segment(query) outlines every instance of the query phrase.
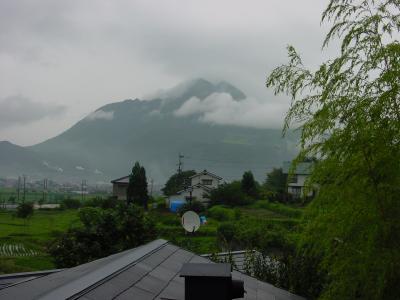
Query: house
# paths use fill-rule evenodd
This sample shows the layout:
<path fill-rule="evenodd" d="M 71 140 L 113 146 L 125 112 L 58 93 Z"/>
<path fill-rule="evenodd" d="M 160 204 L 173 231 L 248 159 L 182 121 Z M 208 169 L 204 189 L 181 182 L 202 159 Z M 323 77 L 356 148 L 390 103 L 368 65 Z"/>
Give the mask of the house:
<path fill-rule="evenodd" d="M 204 293 L 209 293 L 204 299 L 227 299 L 216 296 L 219 290 L 224 287 L 219 278 L 222 274 L 208 273 L 217 266 L 206 258 L 197 255 L 174 245 L 164 240 L 159 239 L 138 247 L 68 269 L 0 275 L 0 299 L 41 299 L 45 300 L 64 299 L 98 300 L 109 299 L 166 299 L 183 300 L 200 299 L 195 297 L 191 298 L 189 291 L 194 285 Z M 303 298 L 252 277 L 231 269 L 223 264 L 229 279 L 239 280 L 243 282 L 245 292 L 243 300 L 255 299 L 305 300 Z M 193 266 L 202 273 L 200 278 L 198 277 L 191 281 L 187 276 L 193 274 Z"/>
<path fill-rule="evenodd" d="M 307 178 L 311 173 L 312 168 L 313 164 L 312 162 L 302 162 L 297 164 L 296 169 L 288 178 L 287 192 L 295 198 L 301 198 L 302 196 L 311 197 L 314 195 L 314 191 L 310 190 L 306 191 L 305 187 L 305 183 Z M 292 163 L 288 161 L 283 163 L 283 167 L 282 169 L 284 174 L 289 175 Z"/>
<path fill-rule="evenodd" d="M 122 200 L 126 201 L 127 199 L 127 190 L 129 182 L 129 175 L 111 181 L 111 182 L 113 186 L 113 195 L 115 198 L 116 196 L 118 200 Z"/>
<path fill-rule="evenodd" d="M 184 189 L 180 191 L 175 195 L 170 196 L 168 199 L 168 204 L 173 200 L 191 201 L 189 199 L 195 199 L 203 203 L 207 204 L 208 200 L 207 196 L 211 191 L 219 186 L 222 178 L 205 170 L 190 177 L 190 185 Z"/>

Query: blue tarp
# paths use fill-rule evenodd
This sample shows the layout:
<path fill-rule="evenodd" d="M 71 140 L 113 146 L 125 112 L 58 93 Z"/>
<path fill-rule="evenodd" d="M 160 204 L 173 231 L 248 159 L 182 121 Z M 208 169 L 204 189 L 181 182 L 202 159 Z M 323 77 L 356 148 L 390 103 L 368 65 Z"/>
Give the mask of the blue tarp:
<path fill-rule="evenodd" d="M 170 203 L 170 211 L 175 213 L 178 212 L 179 208 L 185 204 L 185 201 L 183 200 L 171 200 Z"/>

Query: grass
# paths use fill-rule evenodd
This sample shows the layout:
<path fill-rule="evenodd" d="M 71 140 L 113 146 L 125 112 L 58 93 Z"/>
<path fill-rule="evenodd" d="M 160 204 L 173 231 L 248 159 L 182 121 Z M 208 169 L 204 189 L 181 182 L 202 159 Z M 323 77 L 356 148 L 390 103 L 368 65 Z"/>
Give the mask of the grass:
<path fill-rule="evenodd" d="M 23 271 L 29 271 L 55 268 L 51 258 L 46 252 L 46 246 L 58 233 L 66 231 L 69 227 L 76 226 L 79 224 L 76 210 L 56 211 L 35 211 L 31 219 L 24 224 L 24 221 L 13 216 L 13 212 L 5 211 L 0 211 L 0 244 L 21 244 L 28 248 L 39 252 L 39 256 L 15 257 L 1 257 L 0 259 L 6 263 L 0 264 L 0 272 L 6 273 L 11 268 L 18 272 Z"/>
<path fill-rule="evenodd" d="M 21 244 L 40 253 L 36 256 L 20 257 L 0 257 L 0 273 L 7 273 L 51 269 L 55 268 L 52 259 L 46 252 L 46 245 L 59 234 L 74 226 L 79 226 L 78 210 L 56 210 L 42 211 L 36 211 L 32 217 L 24 226 L 24 220 L 13 217 L 13 212 L 7 211 L 0 211 L 0 244 Z M 186 234 L 181 225 L 179 216 L 175 214 L 153 210 L 151 213 L 156 223 L 160 238 L 166 239 L 179 246 L 199 254 L 220 252 L 221 248 L 217 240 L 217 229 L 222 222 L 209 216 L 206 225 L 201 227 L 194 235 Z M 239 218 L 251 227 L 273 224 L 286 228 L 290 231 L 298 224 L 302 214 L 302 209 L 290 207 L 285 205 L 261 200 L 249 206 L 235 208 L 241 212 Z M 237 222 L 234 209 L 226 208 L 232 212 L 232 222 Z"/>
<path fill-rule="evenodd" d="M 187 234 L 181 225 L 181 220 L 178 215 L 167 212 L 154 212 L 152 213 L 157 223 L 157 228 L 159 233 L 159 237 L 167 240 L 176 245 L 196 253 L 201 254 L 210 253 L 218 251 L 218 248 L 216 234 L 219 223 L 218 221 L 212 219 L 208 219 L 207 225 L 201 226 L 197 232 L 193 235 L 191 234 Z"/>
<path fill-rule="evenodd" d="M 278 216 L 293 218 L 299 218 L 302 216 L 303 210 L 300 208 L 296 208 L 285 205 L 281 203 L 277 203 L 271 202 L 267 200 L 260 200 L 255 203 L 248 208 L 253 210 L 253 214 L 261 213 L 267 213 L 272 215 L 270 216 L 280 217 Z"/>
<path fill-rule="evenodd" d="M 82 196 L 80 194 L 68 192 L 63 192 L 49 191 L 46 195 L 46 199 L 45 203 L 60 203 L 64 199 L 69 198 L 78 199 L 80 200 Z M 11 204 L 10 197 L 14 197 L 16 203 L 17 201 L 17 188 L 6 188 L 2 187 L 4 188 L 0 188 L 0 203 L 7 203 Z M 40 189 L 30 189 L 26 191 L 25 197 L 25 201 L 30 202 L 37 202 L 42 199 L 43 195 L 43 191 Z M 106 193 L 98 193 L 96 194 L 84 195 L 85 200 L 97 197 L 107 197 L 110 195 Z M 23 191 L 21 188 L 19 198 L 20 196 L 20 202 L 22 202 L 23 196 Z"/>

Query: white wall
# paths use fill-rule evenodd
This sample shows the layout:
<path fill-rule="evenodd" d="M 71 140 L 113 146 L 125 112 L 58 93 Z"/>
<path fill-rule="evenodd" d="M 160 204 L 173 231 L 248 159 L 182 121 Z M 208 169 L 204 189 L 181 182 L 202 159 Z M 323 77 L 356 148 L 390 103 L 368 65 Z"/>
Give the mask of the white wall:
<path fill-rule="evenodd" d="M 199 184 L 203 184 L 204 185 L 202 181 L 205 180 L 212 180 L 212 184 L 210 185 L 205 185 L 208 187 L 212 189 L 215 188 L 217 188 L 219 184 L 219 180 L 216 178 L 207 174 L 200 174 L 192 178 L 191 183 L 192 186 Z"/>

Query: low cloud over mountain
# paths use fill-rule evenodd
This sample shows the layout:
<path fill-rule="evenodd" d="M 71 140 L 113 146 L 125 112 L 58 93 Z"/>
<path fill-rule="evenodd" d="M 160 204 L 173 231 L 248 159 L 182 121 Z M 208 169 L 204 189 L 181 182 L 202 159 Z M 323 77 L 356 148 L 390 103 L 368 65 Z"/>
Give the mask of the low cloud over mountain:
<path fill-rule="evenodd" d="M 100 109 L 88 115 L 86 118 L 87 121 L 100 120 L 112 120 L 114 117 L 114 111 L 104 111 Z"/>
<path fill-rule="evenodd" d="M 214 93 L 202 100 L 196 97 L 193 97 L 184 102 L 183 105 L 174 112 L 176 116 L 181 117 L 197 115 L 199 121 L 216 124 L 225 125 L 231 125 L 252 127 L 259 128 L 281 128 L 285 112 L 285 108 L 277 102 L 266 101 L 262 101 L 252 98 L 246 98 L 240 101 L 236 101 L 230 93 Z"/>
<path fill-rule="evenodd" d="M 156 183 L 161 184 L 176 171 L 176 160 L 179 152 L 185 155 L 185 169 L 209 170 L 228 180 L 240 178 L 245 170 L 252 170 L 258 180 L 263 180 L 267 171 L 280 166 L 282 162 L 292 158 L 296 152 L 297 137 L 291 134 L 282 139 L 281 126 L 283 111 L 274 106 L 274 102 L 260 101 L 245 95 L 241 90 L 226 82 L 214 83 L 201 78 L 183 83 L 169 91 L 165 91 L 156 99 L 138 100 L 126 100 L 105 105 L 99 108 L 61 134 L 42 143 L 27 148 L 12 146 L 6 143 L 0 146 L 0 153 L 4 152 L 0 166 L 0 175 L 12 175 L 27 174 L 41 178 L 46 177 L 57 179 L 76 181 L 83 179 L 104 181 L 125 175 L 130 171 L 134 162 L 139 160 L 145 167 L 148 175 Z M 13 149 L 19 149 L 20 156 L 16 157 Z"/>

